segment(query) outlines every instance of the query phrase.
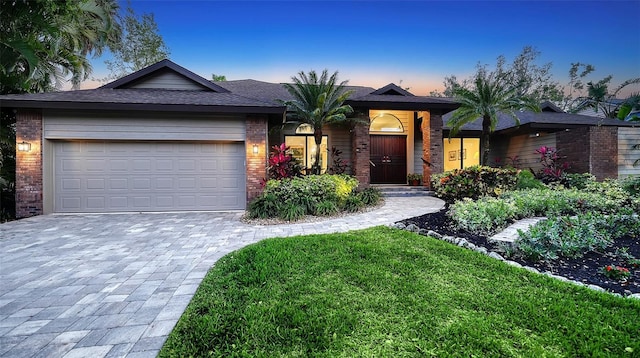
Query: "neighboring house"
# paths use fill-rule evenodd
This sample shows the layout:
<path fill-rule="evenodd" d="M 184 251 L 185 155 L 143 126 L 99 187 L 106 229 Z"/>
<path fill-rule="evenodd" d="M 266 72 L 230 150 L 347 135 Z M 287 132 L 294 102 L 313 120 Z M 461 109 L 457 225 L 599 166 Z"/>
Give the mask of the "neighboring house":
<path fill-rule="evenodd" d="M 277 100 L 290 98 L 282 85 L 249 80 L 214 83 L 168 60 L 165 60 L 94 90 L 0 96 L 0 106 L 16 109 L 16 139 L 18 146 L 16 162 L 16 213 L 18 218 L 51 213 L 175 211 L 194 210 L 242 210 L 261 190 L 261 181 L 265 178 L 269 147 L 284 141 L 292 147 L 296 156 L 309 167 L 313 149 L 308 128 L 304 126 L 282 126 L 287 110 Z M 324 141 L 327 151 L 334 146 L 341 150 L 343 158 L 349 161 L 350 171 L 365 187 L 372 183 L 406 184 L 406 173 L 422 172 L 427 183 L 430 174 L 443 171 L 442 115 L 457 108 L 457 104 L 449 99 L 415 96 L 391 83 L 378 90 L 366 87 L 348 87 L 355 91 L 348 102 L 355 110 L 354 117 L 361 119 L 348 125 L 327 126 Z M 330 166 L 331 156 L 322 154 L 323 167 Z"/>
<path fill-rule="evenodd" d="M 562 156 L 567 156 L 563 160 L 570 164 L 569 172 L 581 173 L 590 172 L 600 180 L 607 178 L 620 178 L 632 175 L 640 175 L 640 167 L 634 167 L 633 162 L 640 157 L 640 151 L 632 149 L 634 145 L 640 143 L 640 123 L 565 113 L 551 103 L 544 103 L 540 114 L 527 111 L 518 113 L 520 125 L 516 126 L 514 119 L 506 115 L 500 115 L 496 129 L 491 138 L 490 165 L 514 165 L 523 169 L 531 168 L 535 171 L 541 169 L 540 158 L 535 151 L 542 146 L 557 148 Z M 461 141 L 468 150 L 466 158 L 477 158 L 479 151 L 479 139 L 482 123 L 478 121 L 463 127 L 458 139 L 453 137 L 450 144 L 447 138 L 450 129 L 445 126 L 444 133 L 445 169 L 452 169 L 456 167 L 464 167 L 475 164 L 459 160 L 455 153 L 460 150 Z M 446 122 L 452 114 L 446 114 L 443 119 Z"/>

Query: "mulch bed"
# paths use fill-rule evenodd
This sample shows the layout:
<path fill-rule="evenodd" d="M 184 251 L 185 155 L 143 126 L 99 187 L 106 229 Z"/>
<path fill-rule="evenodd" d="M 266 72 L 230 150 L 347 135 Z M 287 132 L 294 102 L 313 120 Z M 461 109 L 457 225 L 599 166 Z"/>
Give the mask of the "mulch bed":
<path fill-rule="evenodd" d="M 640 259 L 640 238 L 627 236 L 617 240 L 603 252 L 588 252 L 583 257 L 571 259 L 563 258 L 548 262 L 533 262 L 518 258 L 508 258 L 525 266 L 533 267 L 542 272 L 548 272 L 587 284 L 597 285 L 608 291 L 618 293 L 626 296 L 633 293 L 640 293 L 640 269 L 624 265 L 622 258 L 616 256 L 616 249 L 626 247 L 629 253 L 635 257 Z M 498 245 L 488 240 L 485 236 L 474 234 L 469 232 L 456 230 L 451 223 L 450 219 L 446 216 L 446 208 L 441 211 L 412 218 L 401 221 L 404 225 L 414 224 L 420 228 L 437 232 L 441 234 L 463 238 L 477 246 L 482 246 L 488 250 L 498 252 L 502 251 Z M 632 275 L 625 281 L 611 280 L 599 272 L 601 268 L 607 265 L 619 265 L 628 268 Z"/>

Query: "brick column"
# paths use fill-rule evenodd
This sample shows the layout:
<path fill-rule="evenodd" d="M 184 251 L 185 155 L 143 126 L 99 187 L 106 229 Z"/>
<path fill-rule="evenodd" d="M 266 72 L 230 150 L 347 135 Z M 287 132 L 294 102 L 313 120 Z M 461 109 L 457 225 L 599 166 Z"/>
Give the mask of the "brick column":
<path fill-rule="evenodd" d="M 596 176 L 597 180 L 603 180 L 607 178 L 618 179 L 618 127 L 591 126 L 589 130 L 590 162 L 590 173 Z"/>
<path fill-rule="evenodd" d="M 441 114 L 432 114 L 426 110 L 423 114 L 421 126 L 423 142 L 423 182 L 425 186 L 430 186 L 431 175 L 434 174 L 440 173 L 444 170 L 444 166 L 442 136 L 442 131 L 443 123 Z"/>
<path fill-rule="evenodd" d="M 16 151 L 16 218 L 22 218 L 39 215 L 43 215 L 43 181 L 42 158 L 42 114 L 40 110 L 19 110 L 16 116 L 16 149 L 18 143 L 26 142 L 32 144 L 29 152 Z"/>
<path fill-rule="evenodd" d="M 590 158 L 591 154 L 590 145 L 590 135 L 588 126 L 573 128 L 567 130 L 556 132 L 556 148 L 561 156 L 565 156 L 565 160 L 570 166 L 567 172 L 574 173 L 585 173 L 590 172 Z"/>
<path fill-rule="evenodd" d="M 267 164 L 268 150 L 267 146 L 268 118 L 266 115 L 247 115 L 246 120 L 246 140 L 245 144 L 246 150 L 246 188 L 247 202 L 251 201 L 259 195 L 262 191 L 262 180 L 267 178 Z M 254 143 L 258 148 L 258 154 L 253 154 Z"/>
<path fill-rule="evenodd" d="M 369 125 L 370 121 L 368 113 L 362 113 L 357 116 L 364 123 L 357 123 L 352 127 L 351 134 L 352 153 L 351 158 L 353 174 L 359 182 L 359 188 L 368 188 L 370 184 L 370 144 Z"/>

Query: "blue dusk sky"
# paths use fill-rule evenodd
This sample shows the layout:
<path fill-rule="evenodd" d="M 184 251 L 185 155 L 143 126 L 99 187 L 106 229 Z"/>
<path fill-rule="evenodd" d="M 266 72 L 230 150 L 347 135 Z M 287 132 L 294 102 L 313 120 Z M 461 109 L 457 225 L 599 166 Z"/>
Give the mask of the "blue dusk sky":
<path fill-rule="evenodd" d="M 499 55 L 505 55 L 509 62 L 527 46 L 532 46 L 541 52 L 538 64 L 553 63 L 554 80 L 564 83 L 568 81 L 568 71 L 572 61 L 593 64 L 597 70 L 588 78 L 595 81 L 612 74 L 614 87 L 629 78 L 640 77 L 640 0 L 624 1 L 294 1 L 148 1 L 132 0 L 131 5 L 138 14 L 153 13 L 160 32 L 171 52 L 170 59 L 208 79 L 212 73 L 225 76 L 230 80 L 250 78 L 270 82 L 286 82 L 299 71 L 322 70 L 339 71 L 340 80 L 349 80 L 349 84 L 378 88 L 392 82 L 407 87 L 415 94 L 426 95 L 433 89 L 442 89 L 444 76 L 455 75 L 460 79 L 466 78 L 473 73 L 478 63 L 494 65 Z M 94 78 L 107 74 L 102 58 L 93 59 Z M 96 87 L 94 83 L 87 82 L 82 88 Z M 640 91 L 639 85 L 630 90 Z"/>

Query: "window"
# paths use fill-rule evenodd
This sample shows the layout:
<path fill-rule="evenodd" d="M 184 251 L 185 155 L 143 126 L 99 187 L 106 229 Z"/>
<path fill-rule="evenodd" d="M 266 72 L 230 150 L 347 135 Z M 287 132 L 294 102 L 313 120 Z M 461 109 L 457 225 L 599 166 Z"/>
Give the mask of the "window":
<path fill-rule="evenodd" d="M 314 135 L 292 135 L 290 136 L 285 136 L 285 143 L 290 149 L 292 155 L 301 165 L 310 170 L 315 162 L 316 156 L 316 147 Z M 320 150 L 321 150 L 320 162 L 323 173 L 327 170 L 328 153 L 327 148 L 328 136 L 323 136 Z M 311 133 L 313 133 L 313 128 L 311 128 Z M 295 133 L 300 133 L 297 129 Z"/>
<path fill-rule="evenodd" d="M 391 132 L 400 133 L 404 132 L 403 126 L 400 120 L 395 116 L 391 114 L 387 113 L 382 113 L 372 119 L 370 127 L 370 132 Z"/>
<path fill-rule="evenodd" d="M 445 138 L 443 143 L 444 153 L 444 170 L 447 171 L 455 169 L 460 169 L 472 166 L 479 165 L 480 161 L 480 138 L 450 138 L 452 139 Z"/>

